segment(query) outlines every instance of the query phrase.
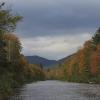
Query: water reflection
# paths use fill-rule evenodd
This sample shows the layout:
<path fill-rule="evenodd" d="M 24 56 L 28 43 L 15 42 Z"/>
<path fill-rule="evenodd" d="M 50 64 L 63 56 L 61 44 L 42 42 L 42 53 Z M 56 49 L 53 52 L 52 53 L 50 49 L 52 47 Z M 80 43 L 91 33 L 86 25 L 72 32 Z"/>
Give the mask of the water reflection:
<path fill-rule="evenodd" d="M 16 92 L 16 95 L 11 98 L 10 100 L 100 100 L 100 85 L 83 84 L 73 83 L 67 83 L 56 81 L 43 81 L 45 82 L 41 82 L 30 84 L 28 84 L 18 90 L 21 92 Z"/>

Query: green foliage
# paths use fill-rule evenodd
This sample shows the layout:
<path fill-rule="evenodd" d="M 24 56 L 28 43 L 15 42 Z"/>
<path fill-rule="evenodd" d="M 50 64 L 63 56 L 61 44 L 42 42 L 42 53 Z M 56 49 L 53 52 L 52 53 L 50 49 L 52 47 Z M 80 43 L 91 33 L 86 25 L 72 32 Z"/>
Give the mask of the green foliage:
<path fill-rule="evenodd" d="M 0 8 L 0 100 L 6 100 L 13 92 L 14 88 L 23 85 L 25 83 L 40 80 L 44 80 L 45 78 L 45 74 L 43 68 L 42 70 L 42 66 L 34 65 L 30 65 L 25 58 L 21 53 L 21 51 L 22 47 L 20 42 L 18 38 L 14 35 L 8 33 L 11 33 L 16 27 L 17 22 L 21 20 L 22 18 L 22 17 L 15 15 L 12 14 L 10 10 L 7 10 Z"/>
<path fill-rule="evenodd" d="M 100 29 L 99 27 L 95 34 L 92 38 L 93 43 L 96 47 L 97 44 L 100 44 Z"/>
<path fill-rule="evenodd" d="M 21 16 L 17 16 L 17 15 L 14 16 L 11 12 L 11 10 L 6 10 L 1 8 L 0 11 L 0 33 L 2 33 L 14 31 L 14 30 L 16 27 L 17 22 L 21 20 L 23 18 Z"/>

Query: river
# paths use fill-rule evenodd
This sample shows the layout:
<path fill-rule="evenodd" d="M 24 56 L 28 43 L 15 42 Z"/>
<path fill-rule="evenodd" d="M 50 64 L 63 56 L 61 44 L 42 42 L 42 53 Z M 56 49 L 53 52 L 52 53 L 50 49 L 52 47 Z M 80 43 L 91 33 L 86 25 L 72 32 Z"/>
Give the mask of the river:
<path fill-rule="evenodd" d="M 34 83 L 30 84 L 27 84 L 21 88 L 19 89 L 18 90 L 15 94 L 10 100 L 100 100 L 100 85 L 92 84 L 85 84 L 81 83 L 83 84 L 77 83 L 71 83 L 56 81 L 42 81 Z"/>

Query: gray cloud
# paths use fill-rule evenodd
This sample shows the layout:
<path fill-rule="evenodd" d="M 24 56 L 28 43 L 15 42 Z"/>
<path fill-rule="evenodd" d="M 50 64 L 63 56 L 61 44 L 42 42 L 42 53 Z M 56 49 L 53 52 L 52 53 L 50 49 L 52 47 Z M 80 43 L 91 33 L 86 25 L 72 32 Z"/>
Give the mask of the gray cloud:
<path fill-rule="evenodd" d="M 100 5 L 100 1 L 96 0 L 83 0 L 85 1 L 76 0 L 72 1 L 74 0 L 31 0 L 29 1 L 25 0 L 21 0 L 20 2 L 17 0 L 8 0 L 10 5 L 11 4 L 12 4 L 12 8 L 14 8 L 16 12 L 20 13 L 24 18 L 22 23 L 20 24 L 18 28 L 17 33 L 19 33 L 19 35 L 23 37 L 27 36 L 29 37 L 33 36 L 42 35 L 60 34 L 64 34 L 75 33 L 73 34 L 80 32 L 92 32 L 100 25 L 99 20 L 100 22 L 100 13 L 98 13 L 100 8 L 99 3 Z"/>
<path fill-rule="evenodd" d="M 78 35 L 73 36 L 75 35 L 72 36 L 68 35 L 69 34 L 62 36 L 53 36 L 55 37 L 49 36 L 44 36 L 34 37 L 28 38 L 30 39 L 24 38 L 22 39 L 22 43 L 24 47 L 23 49 L 23 53 L 27 55 L 32 55 L 34 54 L 42 56 L 48 58 L 52 59 L 56 59 L 63 58 L 65 56 L 69 55 L 77 50 L 78 50 L 79 47 L 83 45 L 81 44 L 83 44 L 85 40 L 89 39 L 91 36 L 90 34 L 86 33 Z"/>
<path fill-rule="evenodd" d="M 82 40 L 77 42 L 81 42 L 78 45 L 76 40 L 77 40 L 78 39 L 82 37 L 81 36 L 83 37 L 83 33 L 84 34 L 88 36 L 90 36 L 87 34 L 93 34 L 96 29 L 100 26 L 100 12 L 99 14 L 100 5 L 99 7 L 100 1 L 98 0 L 19 0 L 2 0 L 7 2 L 9 8 L 9 4 L 12 8 L 14 13 L 17 13 L 23 16 L 24 18 L 22 22 L 22 23 L 19 24 L 15 33 L 20 37 L 22 42 L 24 46 L 23 52 L 25 53 L 23 54 L 29 54 L 29 49 L 28 45 L 31 45 L 30 48 L 32 47 L 33 48 L 34 46 L 34 49 L 31 49 L 31 53 L 47 55 L 49 58 L 54 58 L 63 57 L 64 55 L 64 53 L 68 55 L 69 53 L 73 53 L 70 51 L 75 51 L 75 48 L 76 48 L 80 45 L 87 39 L 90 38 L 83 38 L 83 42 Z M 40 41 L 44 41 L 40 39 L 39 38 L 37 42 L 37 37 L 45 37 L 45 38 L 47 42 L 48 37 L 56 37 L 60 39 L 59 40 L 63 39 L 58 37 L 62 37 L 66 37 L 66 39 L 68 39 L 67 37 L 70 37 L 70 39 L 74 37 L 73 36 L 75 37 L 75 40 L 71 40 L 72 42 L 70 47 L 66 45 L 69 49 L 66 51 L 63 47 L 63 49 L 62 53 L 57 53 L 57 49 L 55 54 L 54 50 L 53 52 L 51 49 L 53 49 L 53 42 L 55 43 L 57 41 L 53 41 L 52 38 L 50 38 L 49 43 L 43 43 L 43 45 Z M 46 48 L 52 51 L 53 56 L 51 57 L 50 52 L 46 52 L 47 49 Z M 59 44 L 58 48 L 61 44 L 62 45 L 62 47 L 64 42 L 61 41 L 57 43 Z M 36 43 L 33 39 L 33 43 L 31 38 L 32 38 L 36 39 Z M 69 40 L 67 40 L 70 44 Z M 28 43 L 28 40 L 29 41 L 31 42 Z M 43 52 L 42 51 L 42 50 L 45 50 Z M 26 41 L 27 39 L 27 42 L 24 42 Z M 44 47 L 44 48 L 40 48 L 42 47 Z M 37 50 L 38 48 L 40 49 L 38 50 Z M 34 51 L 35 49 L 36 49 L 36 51 Z M 36 45 L 33 44 L 35 43 Z M 44 52 L 45 51 L 45 53 L 43 53 Z"/>

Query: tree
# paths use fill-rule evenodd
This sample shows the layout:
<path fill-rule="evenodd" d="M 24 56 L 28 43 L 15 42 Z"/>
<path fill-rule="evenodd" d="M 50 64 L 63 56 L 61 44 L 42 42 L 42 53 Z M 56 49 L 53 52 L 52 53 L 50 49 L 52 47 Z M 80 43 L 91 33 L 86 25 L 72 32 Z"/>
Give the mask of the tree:
<path fill-rule="evenodd" d="M 18 38 L 19 37 L 17 37 L 13 34 L 6 34 L 5 33 L 4 38 L 7 43 L 6 44 L 7 58 L 9 62 L 15 62 L 19 60 L 21 49 L 21 47 L 22 49 L 21 44 Z"/>
<path fill-rule="evenodd" d="M 21 20 L 22 18 L 22 17 L 17 15 L 13 15 L 11 12 L 11 10 L 7 10 L 6 8 L 6 10 L 2 8 L 0 10 L 0 33 L 10 32 L 14 31 L 14 30 L 16 27 L 17 22 Z"/>
<path fill-rule="evenodd" d="M 97 44 L 100 44 L 100 29 L 99 27 L 95 34 L 92 38 L 93 43 L 96 47 Z"/>
<path fill-rule="evenodd" d="M 9 93 L 10 95 L 10 91 L 11 91 L 13 86 L 12 85 L 13 81 L 13 77 L 14 73 L 12 73 L 9 69 L 11 66 L 12 65 L 8 63 L 7 55 L 8 51 L 8 49 L 6 49 L 8 41 L 5 40 L 5 33 L 8 33 L 13 32 L 16 27 L 18 21 L 19 21 L 23 18 L 17 15 L 13 15 L 11 12 L 11 10 L 5 9 L 3 9 L 3 7 L 5 3 L 2 3 L 0 6 L 0 96 L 6 97 Z"/>
<path fill-rule="evenodd" d="M 13 15 L 11 12 L 11 10 L 3 9 L 3 7 L 5 3 L 2 3 L 0 6 L 0 68 L 2 66 L 2 62 L 4 65 L 7 61 L 7 52 L 5 48 L 7 44 L 8 41 L 5 41 L 4 37 L 4 33 L 9 33 L 13 31 L 14 31 L 15 27 L 16 29 L 17 22 L 21 20 L 22 18 L 22 17 L 17 15 Z"/>

